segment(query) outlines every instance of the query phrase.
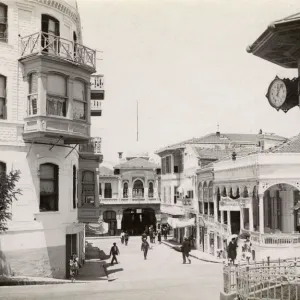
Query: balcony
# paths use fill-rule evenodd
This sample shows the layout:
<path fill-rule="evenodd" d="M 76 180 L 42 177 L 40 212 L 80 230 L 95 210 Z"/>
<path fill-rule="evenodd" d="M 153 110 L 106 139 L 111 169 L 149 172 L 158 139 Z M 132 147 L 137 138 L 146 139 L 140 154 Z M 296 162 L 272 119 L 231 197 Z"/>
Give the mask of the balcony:
<path fill-rule="evenodd" d="M 91 116 L 101 116 L 102 114 L 102 100 L 91 100 Z"/>
<path fill-rule="evenodd" d="M 117 205 L 124 204 L 160 204 L 160 199 L 158 198 L 140 197 L 136 198 L 132 197 L 127 197 L 129 198 L 100 198 L 100 205 L 115 204 L 119 204 Z"/>
<path fill-rule="evenodd" d="M 80 44 L 76 43 L 72 40 L 68 40 L 59 36 L 54 35 L 44 32 L 40 31 L 35 33 L 21 38 L 21 60 L 32 56 L 41 55 L 46 55 L 53 58 L 67 61 L 85 68 L 89 70 L 93 74 L 96 70 L 96 51 Z"/>
<path fill-rule="evenodd" d="M 85 158 L 83 159 L 98 160 L 99 162 L 99 164 L 102 160 L 103 156 L 101 150 L 101 138 L 99 137 L 95 137 L 97 138 L 93 138 L 87 143 L 79 145 L 79 151 L 80 157 Z"/>
<path fill-rule="evenodd" d="M 32 142 L 38 141 L 42 140 L 46 138 L 55 139 L 63 139 L 65 144 L 78 144 L 89 141 L 89 137 L 90 125 L 83 122 L 68 119 L 55 116 L 49 116 L 35 115 L 24 118 L 24 128 L 23 137 L 25 141 Z"/>
<path fill-rule="evenodd" d="M 104 90 L 104 76 L 102 75 L 91 75 L 91 81 L 90 79 L 91 85 L 91 90 L 94 91 L 100 91 Z"/>

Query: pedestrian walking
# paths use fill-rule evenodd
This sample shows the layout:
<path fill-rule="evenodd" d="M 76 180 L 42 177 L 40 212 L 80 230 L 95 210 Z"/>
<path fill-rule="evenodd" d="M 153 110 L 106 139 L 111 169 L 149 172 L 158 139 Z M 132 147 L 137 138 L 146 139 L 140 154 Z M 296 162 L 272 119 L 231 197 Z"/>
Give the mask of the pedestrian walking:
<path fill-rule="evenodd" d="M 153 243 L 155 243 L 156 236 L 156 232 L 154 230 L 153 235 Z"/>
<path fill-rule="evenodd" d="M 232 238 L 228 246 L 227 250 L 228 254 L 228 258 L 232 263 L 233 264 L 234 264 L 237 256 L 237 247 L 238 247 L 236 238 Z"/>
<path fill-rule="evenodd" d="M 144 238 L 145 239 L 147 240 L 147 235 L 145 231 L 142 235 L 142 242 Z"/>
<path fill-rule="evenodd" d="M 120 236 L 121 240 L 121 243 L 124 244 L 124 238 L 125 234 L 124 231 L 122 231 Z"/>
<path fill-rule="evenodd" d="M 150 243 L 153 243 L 153 230 L 151 230 L 150 233 Z"/>
<path fill-rule="evenodd" d="M 167 230 L 165 228 L 164 233 L 164 239 L 166 242 L 167 238 Z"/>
<path fill-rule="evenodd" d="M 129 235 L 127 231 L 126 230 L 124 237 L 125 242 L 125 246 L 129 245 L 128 244 L 129 239 Z"/>
<path fill-rule="evenodd" d="M 144 260 L 148 259 L 147 258 L 147 256 L 148 250 L 150 246 L 146 239 L 144 239 L 142 240 L 141 251 L 143 251 L 144 255 Z"/>
<path fill-rule="evenodd" d="M 190 247 L 190 243 L 188 239 L 189 238 L 184 238 L 184 240 L 181 247 L 182 254 L 183 260 L 183 264 L 187 263 L 186 262 L 186 258 L 188 259 L 190 264 L 191 264 L 191 259 L 189 258 L 189 254 L 191 249 Z"/>
<path fill-rule="evenodd" d="M 161 244 L 161 231 L 159 230 L 157 235 L 159 244 Z"/>
<path fill-rule="evenodd" d="M 113 247 L 112 245 L 110 252 L 110 256 L 112 256 L 111 265 L 113 265 L 115 260 L 116 264 L 118 264 L 117 257 L 119 255 L 120 255 L 119 249 L 118 248 L 116 244 L 117 243 L 113 243 Z"/>

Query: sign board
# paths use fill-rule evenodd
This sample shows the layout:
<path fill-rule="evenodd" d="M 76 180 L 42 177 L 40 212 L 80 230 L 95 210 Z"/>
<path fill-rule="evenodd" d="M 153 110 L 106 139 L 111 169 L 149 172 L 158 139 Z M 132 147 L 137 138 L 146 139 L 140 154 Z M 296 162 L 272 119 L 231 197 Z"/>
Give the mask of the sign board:
<path fill-rule="evenodd" d="M 240 202 L 237 200 L 230 199 L 226 198 L 226 199 L 220 201 L 219 208 L 220 211 L 240 211 L 241 207 L 240 206 Z"/>

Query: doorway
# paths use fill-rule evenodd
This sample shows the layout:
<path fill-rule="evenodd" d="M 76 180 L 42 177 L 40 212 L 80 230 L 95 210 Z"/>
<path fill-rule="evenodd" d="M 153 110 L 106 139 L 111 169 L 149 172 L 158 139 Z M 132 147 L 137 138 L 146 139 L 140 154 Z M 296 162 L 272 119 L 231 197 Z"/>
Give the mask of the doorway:
<path fill-rule="evenodd" d="M 239 234 L 240 232 L 240 212 L 238 211 L 230 211 L 231 225 L 231 230 L 232 234 Z"/>
<path fill-rule="evenodd" d="M 123 231 L 127 231 L 131 235 L 141 235 L 145 230 L 147 226 L 149 228 L 151 225 L 156 231 L 156 221 L 155 212 L 153 209 L 149 208 L 138 208 L 132 209 L 130 208 L 123 211 L 123 216 L 121 226 Z"/>
<path fill-rule="evenodd" d="M 115 211 L 105 211 L 103 214 L 103 221 L 107 223 L 108 223 L 108 235 L 112 236 L 116 235 L 117 230 L 117 226 L 116 213 Z"/>
<path fill-rule="evenodd" d="M 77 234 L 67 234 L 66 237 L 66 278 L 69 278 L 70 276 L 70 261 L 69 261 L 73 254 L 77 254 L 78 257 L 79 253 L 77 253 Z"/>

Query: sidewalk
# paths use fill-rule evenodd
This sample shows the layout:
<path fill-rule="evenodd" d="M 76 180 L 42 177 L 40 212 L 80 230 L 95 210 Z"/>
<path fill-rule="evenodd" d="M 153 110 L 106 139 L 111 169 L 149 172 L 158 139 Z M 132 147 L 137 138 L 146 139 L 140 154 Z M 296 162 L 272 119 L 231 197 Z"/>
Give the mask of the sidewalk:
<path fill-rule="evenodd" d="M 190 255 L 191 257 L 207 262 L 223 264 L 223 260 L 221 259 L 219 259 L 210 254 L 203 252 L 199 250 L 191 250 Z M 181 252 L 180 245 L 181 247 L 181 244 L 171 239 L 169 239 L 166 241 L 162 240 L 162 244 L 163 243 L 176 251 Z"/>

